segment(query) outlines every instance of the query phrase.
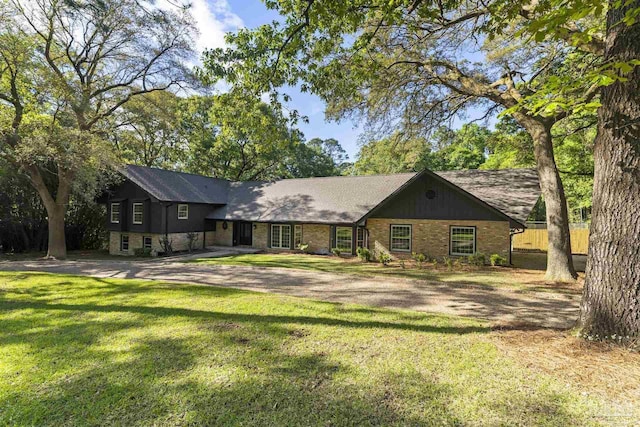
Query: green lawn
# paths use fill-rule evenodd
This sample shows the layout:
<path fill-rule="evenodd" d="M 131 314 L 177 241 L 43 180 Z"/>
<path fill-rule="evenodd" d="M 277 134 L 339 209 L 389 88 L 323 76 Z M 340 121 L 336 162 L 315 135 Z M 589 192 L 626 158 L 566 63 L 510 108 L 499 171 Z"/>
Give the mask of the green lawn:
<path fill-rule="evenodd" d="M 490 339 L 490 332 L 482 322 L 466 319 L 314 301 L 304 299 L 213 287 L 132 280 L 111 280 L 39 273 L 0 273 L 0 425 L 302 425 L 591 425 L 602 402 L 551 378 L 536 374 L 501 355 Z"/>
<path fill-rule="evenodd" d="M 543 274 L 535 272 L 522 273 L 517 269 L 502 267 L 487 267 L 479 268 L 466 265 L 452 269 L 440 264 L 434 269 L 432 263 L 424 263 L 423 268 L 417 268 L 412 260 L 406 260 L 404 269 L 398 261 L 393 262 L 388 266 L 373 262 L 365 263 L 353 258 L 345 258 L 299 254 L 244 254 L 215 258 L 206 258 L 194 260 L 188 262 L 218 265 L 236 265 L 266 267 L 288 268 L 359 275 L 371 277 L 376 276 L 396 277 L 436 281 L 456 285 L 509 288 L 520 291 L 548 291 L 561 292 L 566 290 L 559 286 L 548 287 L 540 286 L 543 279 Z"/>

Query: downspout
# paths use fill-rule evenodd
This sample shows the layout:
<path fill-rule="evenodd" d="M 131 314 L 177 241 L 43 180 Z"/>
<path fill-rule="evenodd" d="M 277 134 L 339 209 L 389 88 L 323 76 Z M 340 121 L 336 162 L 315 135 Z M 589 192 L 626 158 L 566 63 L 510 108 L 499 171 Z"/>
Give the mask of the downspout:
<path fill-rule="evenodd" d="M 521 234 L 525 232 L 525 228 L 522 229 L 510 229 L 510 239 L 509 258 L 509 265 L 513 265 L 512 262 L 512 256 L 513 240 L 513 236 L 517 234 Z"/>

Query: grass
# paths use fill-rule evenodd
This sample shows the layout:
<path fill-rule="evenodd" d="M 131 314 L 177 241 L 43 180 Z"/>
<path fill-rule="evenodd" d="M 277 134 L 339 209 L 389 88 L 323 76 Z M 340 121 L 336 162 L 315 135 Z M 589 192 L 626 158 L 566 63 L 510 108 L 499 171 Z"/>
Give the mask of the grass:
<path fill-rule="evenodd" d="M 238 255 L 214 258 L 205 258 L 189 261 L 190 262 L 215 265 L 232 265 L 299 269 L 344 274 L 351 274 L 369 277 L 382 276 L 414 279 L 443 282 L 454 285 L 508 288 L 522 292 L 531 291 L 573 292 L 580 291 L 579 286 L 564 286 L 557 284 L 549 286 L 545 283 L 542 272 L 524 270 L 505 267 L 475 267 L 467 265 L 451 270 L 440 264 L 435 269 L 431 263 L 424 263 L 423 268 L 417 268 L 413 261 L 405 261 L 405 269 L 396 261 L 387 266 L 373 262 L 365 263 L 356 258 L 341 258 L 337 257 L 297 254 L 244 254 Z"/>
<path fill-rule="evenodd" d="M 38 273 L 0 273 L 0 425 L 358 425 L 594 425 L 603 402 L 545 374 L 534 373 L 501 353 L 489 337 L 491 333 L 485 324 L 476 320 L 323 302 L 223 288 L 134 280 L 116 280 Z"/>

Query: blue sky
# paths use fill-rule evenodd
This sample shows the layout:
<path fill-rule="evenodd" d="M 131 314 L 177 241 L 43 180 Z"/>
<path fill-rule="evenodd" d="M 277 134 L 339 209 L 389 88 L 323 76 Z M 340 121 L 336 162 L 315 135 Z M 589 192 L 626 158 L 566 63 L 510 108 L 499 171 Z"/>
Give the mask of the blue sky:
<path fill-rule="evenodd" d="M 224 34 L 242 27 L 253 28 L 272 21 L 279 17 L 273 11 L 269 11 L 260 0 L 191 0 L 192 6 L 192 12 L 197 22 L 200 34 L 197 44 L 198 51 L 207 48 L 224 46 Z M 329 138 L 336 138 L 347 152 L 351 160 L 355 160 L 358 149 L 358 137 L 362 131 L 362 127 L 350 120 L 343 120 L 339 123 L 325 121 L 324 114 L 324 104 L 318 97 L 294 90 L 286 92 L 293 97 L 290 106 L 309 118 L 309 123 L 301 123 L 297 126 L 303 131 L 307 140 L 316 137 L 324 139 Z M 480 117 L 482 112 L 471 111 L 469 117 Z M 460 123 L 453 123 L 456 128 Z"/>

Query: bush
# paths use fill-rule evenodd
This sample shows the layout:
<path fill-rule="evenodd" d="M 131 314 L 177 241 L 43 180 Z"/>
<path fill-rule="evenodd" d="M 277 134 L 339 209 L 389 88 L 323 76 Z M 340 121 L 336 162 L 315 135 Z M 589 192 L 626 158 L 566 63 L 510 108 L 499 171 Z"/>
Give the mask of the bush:
<path fill-rule="evenodd" d="M 194 232 L 187 232 L 186 235 L 188 247 L 188 252 L 191 253 L 195 248 L 197 242 L 199 238 L 198 233 Z"/>
<path fill-rule="evenodd" d="M 371 253 L 368 248 L 358 247 L 356 250 L 357 256 L 364 262 L 369 262 L 371 259 Z"/>
<path fill-rule="evenodd" d="M 162 251 L 165 256 L 169 256 L 173 254 L 172 239 L 166 235 L 159 239 L 159 242 L 162 249 Z"/>
<path fill-rule="evenodd" d="M 298 243 L 297 249 L 304 253 L 307 253 L 309 246 L 309 244 L 300 243 L 299 245 Z"/>
<path fill-rule="evenodd" d="M 427 256 L 422 253 L 420 253 L 412 252 L 412 257 L 416 263 L 417 267 L 422 270 L 424 262 L 427 260 Z"/>
<path fill-rule="evenodd" d="M 504 257 L 498 254 L 492 254 L 490 257 L 490 262 L 491 266 L 503 266 L 507 265 L 507 259 Z"/>
<path fill-rule="evenodd" d="M 452 269 L 453 265 L 453 259 L 447 256 L 446 256 L 444 257 L 443 258 L 443 262 L 446 267 L 450 270 Z"/>
<path fill-rule="evenodd" d="M 332 248 L 331 250 L 332 254 L 339 257 L 341 256 L 341 252 L 339 248 L 335 247 L 337 248 Z"/>
<path fill-rule="evenodd" d="M 134 256 L 139 257 L 150 257 L 152 253 L 152 250 L 149 248 L 135 248 L 134 251 Z"/>
<path fill-rule="evenodd" d="M 486 257 L 485 254 L 480 252 L 477 252 L 472 255 L 469 255 L 467 258 L 468 263 L 475 266 L 481 266 L 485 265 L 486 261 Z"/>
<path fill-rule="evenodd" d="M 381 263 L 385 266 L 386 266 L 390 263 L 391 259 L 391 257 L 388 253 L 384 252 L 380 252 L 378 255 L 378 261 Z"/>

